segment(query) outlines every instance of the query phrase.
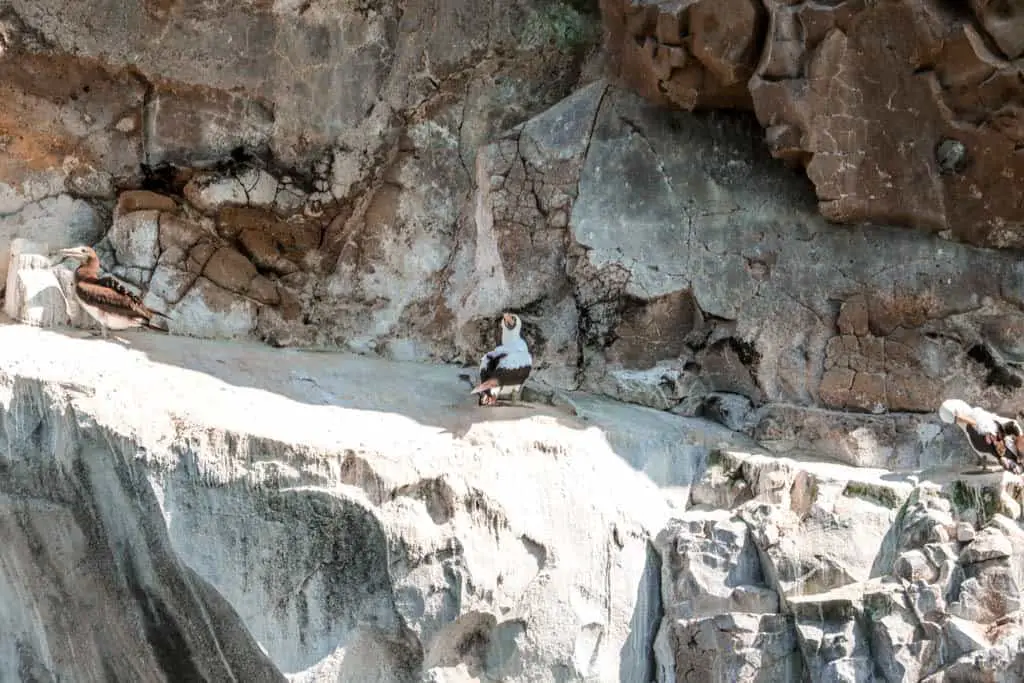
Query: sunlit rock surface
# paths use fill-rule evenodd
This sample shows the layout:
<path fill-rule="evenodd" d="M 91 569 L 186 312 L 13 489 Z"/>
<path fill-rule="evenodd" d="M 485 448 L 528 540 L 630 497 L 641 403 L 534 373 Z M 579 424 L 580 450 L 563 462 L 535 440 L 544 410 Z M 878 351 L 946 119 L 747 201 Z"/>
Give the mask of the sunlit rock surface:
<path fill-rule="evenodd" d="M 124 343 L 23 325 L 1 325 L 0 420 L 6 444 L 2 459 L 5 538 L 0 578 L 4 680 L 50 675 L 90 681 L 112 676 L 152 679 L 277 680 L 412 681 L 433 672 L 443 680 L 649 680 L 654 677 L 652 646 L 660 615 L 659 562 L 651 540 L 670 515 L 669 496 L 652 481 L 686 490 L 701 472 L 666 467 L 681 432 L 658 427 L 665 418 L 690 427 L 694 462 L 705 463 L 711 449 L 729 444 L 729 433 L 713 424 L 581 396 L 516 408 L 478 408 L 454 368 L 135 333 L 121 334 Z"/>

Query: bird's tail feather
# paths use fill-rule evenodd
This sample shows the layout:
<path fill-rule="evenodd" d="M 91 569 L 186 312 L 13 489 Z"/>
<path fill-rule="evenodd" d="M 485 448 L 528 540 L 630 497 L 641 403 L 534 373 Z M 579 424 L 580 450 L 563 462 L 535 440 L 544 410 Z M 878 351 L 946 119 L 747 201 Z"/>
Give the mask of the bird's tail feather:
<path fill-rule="evenodd" d="M 476 386 L 471 392 L 471 394 L 476 394 L 485 392 L 498 386 L 498 381 L 493 378 L 485 381 Z"/>

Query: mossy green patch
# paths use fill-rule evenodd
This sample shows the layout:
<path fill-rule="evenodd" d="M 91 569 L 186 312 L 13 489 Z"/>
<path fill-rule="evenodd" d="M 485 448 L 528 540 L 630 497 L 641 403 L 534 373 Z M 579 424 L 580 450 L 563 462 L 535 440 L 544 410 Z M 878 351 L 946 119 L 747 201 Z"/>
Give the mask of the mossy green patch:
<path fill-rule="evenodd" d="M 843 495 L 849 497 L 857 497 L 865 499 L 890 509 L 899 509 L 908 500 L 891 487 L 851 481 L 844 488 Z"/>
<path fill-rule="evenodd" d="M 976 514 L 978 523 L 983 524 L 999 511 L 999 492 L 988 487 L 980 489 L 972 487 L 962 481 L 958 480 L 949 485 L 948 494 L 954 508 L 960 517 L 963 513 L 972 512 Z"/>
<path fill-rule="evenodd" d="M 528 49 L 536 49 L 546 47 L 556 47 L 560 52 L 568 53 L 595 44 L 600 36 L 600 17 L 592 14 L 578 2 L 569 2 L 556 0 L 541 6 L 530 14 L 524 23 L 518 37 L 523 48 Z"/>

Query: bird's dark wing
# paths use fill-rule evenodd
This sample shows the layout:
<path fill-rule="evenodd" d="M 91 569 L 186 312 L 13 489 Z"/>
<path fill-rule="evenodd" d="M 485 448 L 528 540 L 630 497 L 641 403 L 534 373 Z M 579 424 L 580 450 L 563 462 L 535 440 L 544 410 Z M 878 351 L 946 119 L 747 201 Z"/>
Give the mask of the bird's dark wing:
<path fill-rule="evenodd" d="M 482 383 L 494 377 L 495 373 L 502 358 L 506 357 L 508 354 L 505 352 L 493 353 L 493 352 L 487 355 L 487 363 L 481 370 L 480 380 Z"/>
<path fill-rule="evenodd" d="M 117 280 L 108 276 L 81 278 L 76 284 L 76 292 L 83 302 L 96 307 L 108 313 L 130 317 L 142 318 L 148 321 L 156 313 L 144 305 L 139 297 L 128 290 Z"/>

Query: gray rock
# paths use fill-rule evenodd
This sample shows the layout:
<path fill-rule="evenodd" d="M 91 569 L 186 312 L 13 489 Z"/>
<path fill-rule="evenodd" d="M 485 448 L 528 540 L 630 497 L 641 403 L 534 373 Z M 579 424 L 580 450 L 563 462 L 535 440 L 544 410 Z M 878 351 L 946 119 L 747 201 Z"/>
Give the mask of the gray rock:
<path fill-rule="evenodd" d="M 921 550 L 914 549 L 904 553 L 897 558 L 893 568 L 894 575 L 909 582 L 922 581 L 929 584 L 937 579 L 939 573 L 937 568 Z"/>
<path fill-rule="evenodd" d="M 0 679 L 20 680 L 19 668 L 45 676 L 80 679 L 151 672 L 153 677 L 284 681 L 284 674 L 355 680 L 407 681 L 478 666 L 492 678 L 653 680 L 652 648 L 661 612 L 657 556 L 648 539 L 669 520 L 667 497 L 611 442 L 652 444 L 659 436 L 646 432 L 641 442 L 615 429 L 647 430 L 628 415 L 639 408 L 592 399 L 585 419 L 565 409 L 543 405 L 487 411 L 474 406 L 453 368 L 290 351 L 125 331 L 126 345 L 81 339 L 22 325 L 0 324 L 0 426 L 6 437 L 4 557 L 23 569 L 0 576 L 6 618 L 0 628 Z M 181 657 L 164 657 L 158 633 L 174 640 Z M 610 428 L 605 420 L 617 410 L 627 410 Z M 410 381 L 425 389 L 410 400 Z M 539 514 L 538 500 L 557 511 Z M 572 673 L 563 672 L 567 651 Z"/>
<path fill-rule="evenodd" d="M 689 513 L 681 519 L 674 519 L 658 534 L 655 544 L 662 559 L 662 599 L 667 618 L 688 620 L 732 612 L 778 612 L 778 595 L 765 586 L 758 551 L 744 522 L 723 512 Z"/>
<path fill-rule="evenodd" d="M 950 658 L 956 658 L 963 654 L 987 648 L 990 644 L 983 631 L 977 624 L 959 618 L 951 615 L 945 620 L 943 628 L 943 638 Z"/>
<path fill-rule="evenodd" d="M 991 527 L 986 527 L 980 531 L 974 539 L 964 549 L 960 555 L 959 560 L 960 564 L 964 566 L 980 562 L 1009 558 L 1013 551 L 1013 546 L 1009 538 L 998 530 Z"/>
<path fill-rule="evenodd" d="M 733 613 L 690 620 L 665 618 L 656 650 L 659 659 L 657 683 L 732 683 L 738 681 L 753 683 L 770 683 L 776 681 L 800 681 L 805 673 L 792 622 L 788 617 L 777 615 Z"/>
<path fill-rule="evenodd" d="M 919 679 L 922 666 L 921 658 L 922 648 L 918 619 L 908 600 L 908 594 L 904 586 L 892 581 L 869 586 L 864 595 L 864 610 L 873 658 L 882 674 L 882 679 L 889 683 Z"/>
<path fill-rule="evenodd" d="M 856 585 L 843 587 L 829 592 L 811 596 L 790 597 L 788 601 L 795 620 L 801 651 L 811 680 L 850 683 L 865 683 L 872 680 L 873 665 L 870 658 L 870 646 L 869 634 L 863 627 L 863 620 L 859 618 L 863 609 L 863 586 Z"/>

